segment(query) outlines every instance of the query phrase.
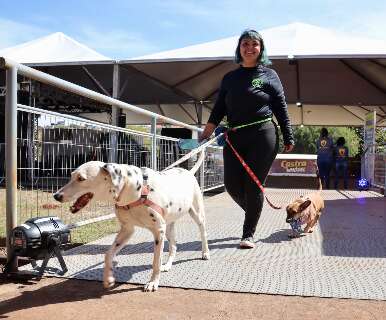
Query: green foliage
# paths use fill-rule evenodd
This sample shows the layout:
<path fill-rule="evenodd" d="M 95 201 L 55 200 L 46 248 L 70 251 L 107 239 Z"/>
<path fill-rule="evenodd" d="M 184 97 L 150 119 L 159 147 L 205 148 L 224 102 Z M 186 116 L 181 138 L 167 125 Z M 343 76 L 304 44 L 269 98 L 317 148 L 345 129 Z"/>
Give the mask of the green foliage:
<path fill-rule="evenodd" d="M 316 154 L 316 146 L 315 142 L 318 138 L 320 134 L 320 128 L 313 126 L 306 126 L 304 127 L 297 127 L 293 128 L 295 141 L 295 147 L 293 152 L 295 153 L 306 154 Z"/>
<path fill-rule="evenodd" d="M 376 128 L 376 144 L 385 146 L 386 134 L 386 128 Z"/>
<path fill-rule="evenodd" d="M 127 125 L 126 128 L 131 130 L 138 131 L 146 133 L 150 133 L 150 126 L 148 125 Z"/>
<path fill-rule="evenodd" d="M 346 146 L 348 147 L 349 151 L 349 155 L 350 157 L 354 157 L 358 155 L 360 151 L 360 139 L 354 129 L 349 127 L 329 127 L 328 129 L 331 137 L 333 138 L 334 144 L 339 137 L 344 137 L 346 141 Z"/>
<path fill-rule="evenodd" d="M 308 154 L 316 154 L 316 140 L 319 138 L 321 127 L 313 126 L 306 126 L 302 127 L 293 127 L 295 142 L 295 147 L 293 153 Z M 342 136 L 346 141 L 346 145 L 349 149 L 349 153 L 350 157 L 354 157 L 358 155 L 361 151 L 361 146 L 362 140 L 361 133 L 356 128 L 346 127 L 327 127 L 329 134 L 332 138 L 335 143 L 338 138 Z M 282 149 L 282 139 L 280 145 L 280 153 Z"/>

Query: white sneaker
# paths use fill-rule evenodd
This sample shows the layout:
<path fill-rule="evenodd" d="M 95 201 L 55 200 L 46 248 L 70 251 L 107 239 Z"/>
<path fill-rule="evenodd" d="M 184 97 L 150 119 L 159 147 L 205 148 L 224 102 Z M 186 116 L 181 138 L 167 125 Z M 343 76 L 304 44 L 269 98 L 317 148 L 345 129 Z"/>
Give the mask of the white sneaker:
<path fill-rule="evenodd" d="M 254 241 L 252 237 L 248 237 L 250 238 L 245 238 L 241 239 L 239 246 L 240 249 L 252 249 L 256 246 L 255 245 Z"/>

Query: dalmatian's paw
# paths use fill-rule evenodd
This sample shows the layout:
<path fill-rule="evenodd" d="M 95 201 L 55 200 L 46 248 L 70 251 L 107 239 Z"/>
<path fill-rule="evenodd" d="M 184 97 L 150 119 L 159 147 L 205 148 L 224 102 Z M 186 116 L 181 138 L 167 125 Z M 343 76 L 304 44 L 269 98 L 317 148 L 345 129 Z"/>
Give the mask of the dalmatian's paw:
<path fill-rule="evenodd" d="M 209 260 L 210 259 L 210 255 L 209 251 L 207 252 L 203 252 L 202 255 L 202 259 L 205 260 Z"/>
<path fill-rule="evenodd" d="M 160 271 L 162 272 L 166 272 L 170 271 L 170 270 L 172 266 L 172 264 L 165 264 L 161 266 Z"/>
<path fill-rule="evenodd" d="M 114 276 L 106 276 L 104 280 L 103 285 L 105 289 L 108 289 L 114 286 L 115 284 L 115 280 Z"/>
<path fill-rule="evenodd" d="M 148 283 L 144 285 L 143 291 L 148 292 L 153 292 L 158 290 L 158 282 L 152 281 L 148 282 Z"/>

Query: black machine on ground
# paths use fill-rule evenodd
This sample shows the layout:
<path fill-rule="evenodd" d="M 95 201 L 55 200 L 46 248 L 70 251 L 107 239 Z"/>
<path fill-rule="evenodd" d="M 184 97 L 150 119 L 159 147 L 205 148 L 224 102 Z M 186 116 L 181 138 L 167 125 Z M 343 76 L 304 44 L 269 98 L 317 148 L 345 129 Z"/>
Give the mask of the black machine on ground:
<path fill-rule="evenodd" d="M 4 273 L 8 275 L 12 273 L 11 266 L 17 257 L 25 257 L 29 258 L 34 269 L 38 271 L 37 275 L 41 277 L 48 264 L 49 259 L 56 255 L 62 269 L 61 274 L 65 274 L 68 270 L 62 255 L 63 248 L 70 243 L 70 228 L 62 222 L 57 216 L 47 216 L 45 217 L 37 217 L 29 219 L 29 220 L 13 229 L 10 238 L 10 242 L 12 250 L 11 257 L 4 270 Z M 43 260 L 42 264 L 39 268 L 35 260 Z"/>

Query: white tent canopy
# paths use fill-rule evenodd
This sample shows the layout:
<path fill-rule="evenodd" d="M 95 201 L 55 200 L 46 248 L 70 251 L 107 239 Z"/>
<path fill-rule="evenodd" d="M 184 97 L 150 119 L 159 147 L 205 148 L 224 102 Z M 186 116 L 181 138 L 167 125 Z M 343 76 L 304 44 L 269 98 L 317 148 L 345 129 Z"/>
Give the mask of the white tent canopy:
<path fill-rule="evenodd" d="M 358 37 L 327 29 L 303 23 L 292 23 L 292 24 L 266 29 L 260 32 L 265 42 L 269 55 L 271 59 L 279 58 L 298 57 L 306 58 L 317 57 L 348 57 L 352 58 L 359 57 L 369 57 L 386 58 L 386 41 L 374 40 Z M 227 38 L 173 50 L 132 58 L 127 60 L 152 60 L 156 61 L 165 60 L 183 60 L 222 59 L 224 58 L 233 59 L 239 35 Z"/>
<path fill-rule="evenodd" d="M 76 62 L 91 61 L 102 61 L 111 60 L 111 59 L 93 50 L 71 38 L 61 32 L 57 32 L 44 37 L 43 37 L 18 45 L 0 50 L 0 55 L 14 60 L 20 63 L 28 64 L 43 63 Z"/>
<path fill-rule="evenodd" d="M 268 50 L 269 56 L 273 63 L 272 67 L 278 72 L 284 86 L 292 123 L 299 125 L 363 125 L 365 114 L 371 110 L 377 110 L 378 118 L 378 125 L 385 125 L 386 97 L 386 41 L 372 40 L 301 23 L 293 23 L 288 25 L 262 30 L 261 32 Z M 204 123 L 213 104 L 222 75 L 238 66 L 233 62 L 238 36 L 228 38 L 187 47 L 129 59 L 120 63 L 126 63 L 144 74 L 188 95 L 195 101 L 204 101 Z M 188 110 L 195 110 L 186 102 L 183 106 Z M 302 107 L 296 108 L 298 102 Z"/>
<path fill-rule="evenodd" d="M 113 61 L 60 33 L 56 33 L 12 48 L 0 50 L 0 56 L 5 56 L 34 67 L 43 67 L 45 72 L 104 94 L 112 95 L 113 87 L 118 87 L 116 91 L 120 100 L 142 107 L 146 109 L 190 124 L 205 123 L 213 106 L 222 77 L 225 73 L 238 67 L 233 61 L 238 36 L 120 61 Z M 366 113 L 372 110 L 377 110 L 377 125 L 386 126 L 386 41 L 367 39 L 301 23 L 292 24 L 261 30 L 274 69 L 278 72 L 284 87 L 292 123 L 296 125 L 350 125 L 359 126 L 363 125 Z M 128 123 L 149 123 L 150 120 L 128 112 L 126 119 Z M 119 81 L 114 82 L 113 69 L 114 64 L 119 66 Z M 106 116 L 102 114 L 100 118 L 103 122 Z"/>

